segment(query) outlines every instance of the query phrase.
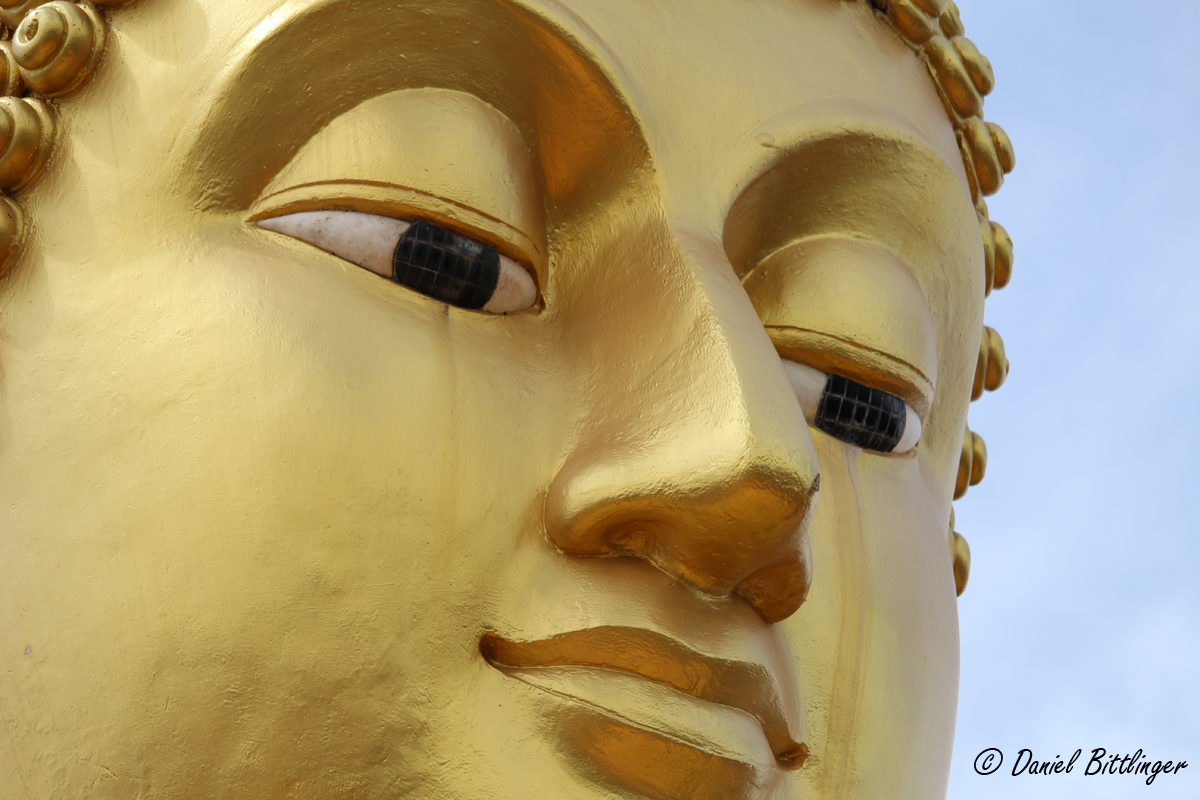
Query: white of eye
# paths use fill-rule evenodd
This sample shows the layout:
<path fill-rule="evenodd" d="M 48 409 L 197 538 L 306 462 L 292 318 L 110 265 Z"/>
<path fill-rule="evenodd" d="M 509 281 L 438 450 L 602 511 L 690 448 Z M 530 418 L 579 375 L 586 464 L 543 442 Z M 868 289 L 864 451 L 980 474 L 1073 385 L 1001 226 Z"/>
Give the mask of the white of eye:
<path fill-rule="evenodd" d="M 400 239 L 410 226 L 409 222 L 378 215 L 345 211 L 315 211 L 290 214 L 257 221 L 259 227 L 299 239 L 331 254 L 385 277 L 392 277 L 393 256 Z"/>
<path fill-rule="evenodd" d="M 806 365 L 786 359 L 781 359 L 783 366 L 799 402 L 807 422 L 811 425 L 815 424 L 817 413 L 829 376 L 825 373 Z M 905 402 L 905 423 L 904 434 L 891 453 L 900 454 L 912 450 L 920 440 L 922 429 L 921 417 Z"/>
<path fill-rule="evenodd" d="M 922 424 L 920 418 L 912 408 L 905 403 L 906 419 L 904 433 L 900 441 L 891 452 L 895 454 L 905 453 L 913 449 L 919 441 L 922 433 Z"/>
<path fill-rule="evenodd" d="M 806 419 L 811 426 L 815 421 L 818 408 L 829 376 L 825 373 L 803 364 L 783 358 L 782 363 L 800 404 Z"/>
<path fill-rule="evenodd" d="M 259 227 L 299 239 L 331 254 L 390 279 L 393 275 L 393 259 L 398 244 L 412 223 L 384 216 L 359 212 L 328 210 L 294 213 L 260 220 L 256 223 Z M 528 271 L 507 256 L 499 255 L 500 268 L 496 287 L 491 297 L 481 310 L 497 314 L 512 313 L 530 308 L 537 300 L 536 285 Z"/>
<path fill-rule="evenodd" d="M 514 313 L 532 307 L 537 299 L 537 288 L 528 271 L 515 262 L 505 256 L 499 255 L 500 267 L 497 284 L 491 299 L 483 306 L 482 311 L 498 314 Z"/>

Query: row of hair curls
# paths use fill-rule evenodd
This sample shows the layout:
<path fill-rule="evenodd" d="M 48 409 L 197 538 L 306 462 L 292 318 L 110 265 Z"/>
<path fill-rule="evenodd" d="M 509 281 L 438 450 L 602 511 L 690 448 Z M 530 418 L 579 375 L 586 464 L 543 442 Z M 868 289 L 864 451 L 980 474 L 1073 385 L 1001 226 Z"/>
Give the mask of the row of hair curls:
<path fill-rule="evenodd" d="M 26 228 L 24 216 L 15 195 L 38 179 L 52 151 L 56 132 L 55 108 L 47 100 L 68 95 L 80 87 L 93 72 L 102 55 L 107 37 L 107 24 L 101 9 L 111 9 L 129 4 L 133 0 L 0 0 L 0 192 L 0 275 L 4 274 L 20 254 Z"/>
<path fill-rule="evenodd" d="M 938 91 L 954 129 L 979 220 L 984 249 L 984 296 L 1009 284 L 1012 275 L 1013 243 L 1004 227 L 990 220 L 984 197 L 996 193 L 1016 164 L 1012 141 L 1001 127 L 983 119 L 984 98 L 996 85 L 992 64 L 967 37 L 954 0 L 867 0 L 925 65 Z M 994 329 L 984 326 L 971 397 L 973 401 L 1003 384 L 1010 370 L 1002 339 Z M 965 432 L 953 499 L 957 500 L 984 478 L 988 453 L 982 437 L 968 428 Z M 958 595 L 965 590 L 970 568 L 970 552 L 965 539 L 954 530 L 954 513 L 952 508 L 948 539 Z"/>

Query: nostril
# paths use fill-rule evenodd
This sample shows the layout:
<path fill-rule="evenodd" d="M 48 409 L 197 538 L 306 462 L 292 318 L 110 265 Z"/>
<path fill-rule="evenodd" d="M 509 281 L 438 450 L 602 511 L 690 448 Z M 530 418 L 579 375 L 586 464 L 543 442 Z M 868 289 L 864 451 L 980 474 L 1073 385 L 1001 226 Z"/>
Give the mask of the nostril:
<path fill-rule="evenodd" d="M 802 543 L 804 554 L 803 559 L 773 565 L 758 571 L 741 582 L 735 591 L 754 607 L 765 622 L 772 624 L 783 621 L 799 610 L 807 597 L 811 582 L 811 562 L 807 534 Z"/>
<path fill-rule="evenodd" d="M 807 532 L 813 502 L 820 486 L 819 476 L 811 473 L 808 481 L 796 470 L 782 469 L 779 461 L 751 456 L 722 469 L 717 480 L 696 480 L 696 473 L 672 476 L 674 480 L 632 481 L 628 472 L 583 464 L 578 470 L 564 469 L 552 484 L 545 505 L 546 532 L 559 550 L 569 555 L 591 557 L 628 555 L 643 559 L 665 573 L 707 594 L 720 597 L 742 596 L 768 624 L 778 622 L 793 614 L 806 599 L 811 578 L 810 553 Z"/>
<path fill-rule="evenodd" d="M 637 555 L 649 552 L 651 537 L 649 531 L 650 525 L 645 522 L 633 522 L 615 526 L 600 537 L 607 545 L 609 550 L 616 555 Z"/>
<path fill-rule="evenodd" d="M 693 313 L 685 336 L 665 341 L 646 339 L 646 350 L 611 362 L 615 372 L 596 417 L 587 419 L 584 438 L 574 443 L 548 488 L 543 507 L 545 533 L 562 554 L 578 556 L 631 555 L 705 594 L 724 599 L 736 594 L 750 603 L 763 618 L 773 623 L 794 613 L 807 594 L 811 571 L 807 529 L 811 506 L 819 486 L 819 465 L 804 417 L 796 412 L 795 395 L 750 306 L 724 307 L 724 283 L 719 291 L 704 294 L 705 311 Z"/>
<path fill-rule="evenodd" d="M 767 623 L 772 624 L 785 620 L 797 611 L 807 598 L 812 582 L 812 561 L 808 530 L 820 484 L 820 474 L 814 478 L 803 507 L 802 515 L 791 529 L 792 545 L 785 558 L 751 573 L 736 586 L 735 591 L 747 601 Z"/>

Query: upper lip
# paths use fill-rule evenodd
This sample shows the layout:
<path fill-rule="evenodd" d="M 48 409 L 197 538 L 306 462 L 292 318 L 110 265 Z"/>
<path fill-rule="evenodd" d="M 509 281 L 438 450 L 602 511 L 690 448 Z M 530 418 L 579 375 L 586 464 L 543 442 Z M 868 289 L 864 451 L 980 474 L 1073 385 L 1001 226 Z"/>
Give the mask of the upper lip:
<path fill-rule="evenodd" d="M 600 626 L 558 634 L 545 640 L 515 641 L 490 632 L 481 637 L 480 650 L 489 663 L 501 671 L 542 667 L 581 667 L 607 669 L 634 675 L 653 681 L 690 696 L 744 711 L 757 719 L 776 758 L 783 767 L 799 767 L 803 761 L 808 749 L 795 741 L 789 730 L 778 684 L 772 672 L 761 664 L 713 657 L 699 652 L 664 634 L 639 628 L 615 626 Z"/>

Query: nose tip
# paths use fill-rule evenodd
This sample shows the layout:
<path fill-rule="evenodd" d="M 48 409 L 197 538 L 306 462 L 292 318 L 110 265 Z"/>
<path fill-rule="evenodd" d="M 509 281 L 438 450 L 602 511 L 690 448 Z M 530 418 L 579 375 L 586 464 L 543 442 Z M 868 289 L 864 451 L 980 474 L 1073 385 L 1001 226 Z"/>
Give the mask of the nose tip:
<path fill-rule="evenodd" d="M 802 410 L 763 325 L 726 258 L 720 239 L 707 229 L 695 230 L 650 216 L 634 237 L 618 239 L 626 249 L 605 253 L 605 261 L 615 272 L 587 295 L 594 304 L 599 288 L 611 313 L 570 316 L 572 341 L 604 341 L 605 347 L 580 349 L 571 363 L 580 380 L 578 432 L 547 492 L 544 510 L 545 530 L 558 549 L 573 556 L 632 556 L 642 558 L 669 575 L 715 597 L 741 596 L 770 624 L 791 616 L 806 598 L 812 574 L 808 526 L 818 488 L 818 463 Z"/>
<path fill-rule="evenodd" d="M 584 456 L 565 466 L 551 486 L 546 503 L 546 530 L 559 549 L 576 556 L 635 556 L 647 560 L 661 570 L 713 596 L 741 595 L 767 623 L 779 622 L 797 611 L 807 595 L 812 573 L 807 528 L 820 481 L 815 472 L 801 469 L 784 453 L 744 448 L 727 449 L 699 469 L 685 457 L 670 457 L 668 448 L 631 448 L 599 460 Z"/>

